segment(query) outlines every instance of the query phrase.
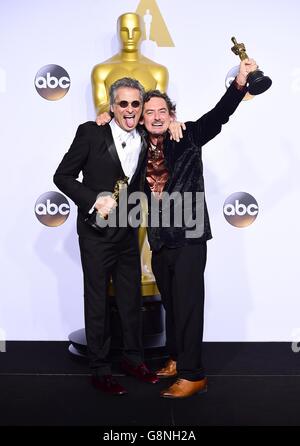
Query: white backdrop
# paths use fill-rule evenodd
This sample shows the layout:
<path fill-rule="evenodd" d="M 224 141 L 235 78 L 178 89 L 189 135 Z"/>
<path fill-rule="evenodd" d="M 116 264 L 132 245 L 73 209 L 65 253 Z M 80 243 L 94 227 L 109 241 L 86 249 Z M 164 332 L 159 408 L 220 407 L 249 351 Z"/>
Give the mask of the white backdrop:
<path fill-rule="evenodd" d="M 213 107 L 225 90 L 225 77 L 230 68 L 238 64 L 238 58 L 231 51 L 231 35 L 245 43 L 248 53 L 274 81 L 268 92 L 242 104 L 218 137 L 208 144 L 204 151 L 206 190 L 214 239 L 209 242 L 206 281 L 205 341 L 289 341 L 300 324 L 299 261 L 299 166 L 300 30 L 299 26 L 300 4 L 294 0 L 253 0 L 249 3 L 232 0 L 197 1 L 193 0 L 156 0 L 176 47 L 157 47 L 148 54 L 145 44 L 143 54 L 168 67 L 170 77 L 169 94 L 176 102 L 180 120 L 194 120 Z M 1 269 L 0 292 L 0 328 L 8 340 L 65 340 L 70 332 L 83 326 L 82 276 L 75 228 L 76 208 L 72 203 L 70 217 L 60 227 L 48 227 L 41 224 L 34 215 L 34 204 L 41 194 L 56 189 L 52 182 L 53 173 L 71 143 L 78 125 L 94 118 L 90 79 L 92 67 L 117 53 L 116 20 L 122 13 L 136 10 L 140 0 L 54 0 L 50 2 L 14 0 L 0 0 L 0 76 L 1 206 L 0 255 Z M 62 66 L 70 75 L 71 85 L 67 96 L 57 101 L 44 100 L 35 90 L 34 79 L 37 71 L 48 63 Z M 259 215 L 252 225 L 245 228 L 237 228 L 230 225 L 223 216 L 223 203 L 231 193 L 246 191 L 255 197 L 259 206 Z"/>

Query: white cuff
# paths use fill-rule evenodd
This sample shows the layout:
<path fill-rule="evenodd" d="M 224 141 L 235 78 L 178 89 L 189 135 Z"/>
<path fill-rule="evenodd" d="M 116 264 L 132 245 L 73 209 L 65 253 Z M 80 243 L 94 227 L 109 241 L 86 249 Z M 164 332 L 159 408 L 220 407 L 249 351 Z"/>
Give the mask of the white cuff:
<path fill-rule="evenodd" d="M 88 213 L 91 214 L 94 210 L 94 209 L 96 202 L 95 202 L 93 206 L 91 208 Z"/>

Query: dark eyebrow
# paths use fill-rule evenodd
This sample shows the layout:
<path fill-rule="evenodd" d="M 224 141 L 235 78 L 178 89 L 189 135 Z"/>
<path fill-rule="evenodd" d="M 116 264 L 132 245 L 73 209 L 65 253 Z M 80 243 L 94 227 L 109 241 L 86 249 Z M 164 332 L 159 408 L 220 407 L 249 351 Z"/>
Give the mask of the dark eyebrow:
<path fill-rule="evenodd" d="M 159 111 L 164 111 L 162 110 L 167 111 L 167 107 L 163 107 L 158 110 Z M 146 112 L 150 111 L 154 111 L 154 109 L 149 109 L 145 110 Z"/>

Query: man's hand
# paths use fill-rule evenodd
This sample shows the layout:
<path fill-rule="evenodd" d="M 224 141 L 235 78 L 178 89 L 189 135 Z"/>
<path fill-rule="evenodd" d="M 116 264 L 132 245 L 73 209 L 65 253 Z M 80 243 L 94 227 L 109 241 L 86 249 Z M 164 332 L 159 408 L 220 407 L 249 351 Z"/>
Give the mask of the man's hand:
<path fill-rule="evenodd" d="M 247 77 L 249 73 L 254 71 L 258 69 L 258 67 L 254 59 L 249 58 L 244 60 L 240 62 L 239 72 L 236 78 L 236 82 L 241 86 L 245 86 L 247 82 Z"/>
<path fill-rule="evenodd" d="M 175 121 L 171 121 L 169 126 L 168 130 L 170 134 L 170 140 L 174 140 L 177 142 L 178 142 L 183 138 L 183 134 L 182 130 L 186 130 L 186 127 L 184 123 L 182 122 Z"/>
<path fill-rule="evenodd" d="M 106 218 L 108 215 L 117 205 L 116 201 L 109 195 L 105 196 L 102 196 L 98 198 L 94 206 L 95 207 L 102 218 Z"/>
<path fill-rule="evenodd" d="M 97 116 L 96 121 L 96 122 L 98 126 L 102 126 L 110 122 L 112 118 L 110 114 L 108 112 L 104 112 Z"/>

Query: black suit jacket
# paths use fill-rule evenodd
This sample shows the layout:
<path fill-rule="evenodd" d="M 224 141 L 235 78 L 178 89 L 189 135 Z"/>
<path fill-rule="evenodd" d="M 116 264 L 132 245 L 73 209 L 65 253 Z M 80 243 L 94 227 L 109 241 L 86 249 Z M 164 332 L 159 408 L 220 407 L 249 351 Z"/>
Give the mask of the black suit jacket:
<path fill-rule="evenodd" d="M 109 124 L 103 126 L 99 126 L 94 122 L 86 122 L 78 127 L 75 138 L 68 152 L 66 153 L 56 171 L 53 179 L 56 186 L 65 194 L 74 201 L 78 208 L 77 229 L 79 236 L 94 238 L 102 237 L 104 241 L 116 242 L 122 238 L 128 229 L 124 228 L 108 228 L 100 232 L 90 227 L 85 220 L 97 197 L 100 192 L 112 192 L 115 184 L 117 180 L 125 176 L 116 149 Z M 146 154 L 147 147 L 143 130 L 139 129 L 142 139 L 142 147 L 137 168 L 128 188 L 128 193 L 139 190 L 140 186 L 140 173 L 144 158 Z M 83 176 L 82 182 L 78 181 L 78 176 L 81 171 Z"/>

